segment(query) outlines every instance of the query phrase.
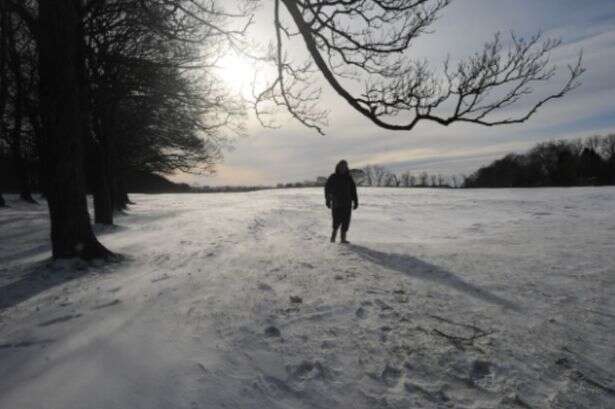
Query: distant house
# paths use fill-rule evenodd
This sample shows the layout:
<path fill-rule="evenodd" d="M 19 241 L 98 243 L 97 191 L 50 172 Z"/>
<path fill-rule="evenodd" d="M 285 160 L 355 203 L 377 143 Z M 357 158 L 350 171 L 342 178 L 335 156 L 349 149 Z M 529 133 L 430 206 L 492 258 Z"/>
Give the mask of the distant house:
<path fill-rule="evenodd" d="M 325 185 L 327 181 L 327 177 L 319 176 L 316 180 L 316 185 L 319 186 L 323 186 Z"/>

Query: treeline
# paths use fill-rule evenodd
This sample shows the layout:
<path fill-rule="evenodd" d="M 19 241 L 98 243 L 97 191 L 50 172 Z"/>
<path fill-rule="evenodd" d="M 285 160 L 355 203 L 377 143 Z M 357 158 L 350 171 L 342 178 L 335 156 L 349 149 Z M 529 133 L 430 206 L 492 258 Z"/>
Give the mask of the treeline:
<path fill-rule="evenodd" d="M 414 173 L 407 171 L 397 174 L 391 171 L 386 167 L 378 165 L 368 165 L 354 175 L 356 183 L 361 186 L 382 187 L 417 187 L 460 188 L 464 186 L 465 175 L 454 175 L 430 174 L 426 172 Z"/>
<path fill-rule="evenodd" d="M 595 136 L 583 139 L 568 141 L 556 141 L 541 143 L 525 154 L 510 154 L 480 169 L 467 178 L 465 187 L 475 188 L 486 187 L 530 187 L 553 186 L 582 186 L 611 185 L 615 184 L 615 134 L 604 136 Z"/>
<path fill-rule="evenodd" d="M 10 168 L 1 175 L 0 186 L 7 186 L 7 172 L 15 177 L 21 199 L 34 202 L 32 191 L 39 191 L 46 197 L 50 213 L 53 257 L 103 257 L 110 254 L 97 240 L 93 233 L 85 198 L 88 191 L 94 195 L 94 222 L 112 225 L 115 211 L 125 208 L 128 203 L 127 183 L 137 175 L 191 170 L 196 166 L 207 172 L 221 159 L 220 146 L 224 141 L 225 129 L 239 130 L 243 111 L 242 105 L 227 94 L 213 74 L 213 65 L 223 49 L 223 44 L 230 34 L 224 29 L 227 16 L 207 3 L 199 5 L 189 0 L 53 0 L 0 0 L 0 161 Z M 5 204 L 0 192 L 0 206 Z"/>

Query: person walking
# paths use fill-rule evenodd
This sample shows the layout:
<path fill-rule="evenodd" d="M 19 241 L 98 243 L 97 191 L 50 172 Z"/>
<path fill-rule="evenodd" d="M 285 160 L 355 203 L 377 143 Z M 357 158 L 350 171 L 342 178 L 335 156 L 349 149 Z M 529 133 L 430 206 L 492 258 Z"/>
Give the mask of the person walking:
<path fill-rule="evenodd" d="M 349 243 L 347 240 L 347 233 L 350 224 L 352 211 L 358 209 L 358 199 L 356 185 L 350 173 L 347 161 L 342 160 L 335 166 L 335 173 L 331 174 L 328 179 L 325 186 L 325 194 L 326 206 L 332 210 L 332 232 L 330 240 L 333 244 L 336 240 L 337 232 L 341 226 L 341 243 Z"/>

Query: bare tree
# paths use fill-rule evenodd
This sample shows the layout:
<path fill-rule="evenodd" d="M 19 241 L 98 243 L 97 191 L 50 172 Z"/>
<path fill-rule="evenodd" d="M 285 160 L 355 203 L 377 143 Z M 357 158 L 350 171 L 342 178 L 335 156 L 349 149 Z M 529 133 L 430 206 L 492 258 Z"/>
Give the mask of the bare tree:
<path fill-rule="evenodd" d="M 401 182 L 401 181 L 394 172 L 387 172 L 385 179 L 384 185 L 388 187 L 399 187 Z"/>
<path fill-rule="evenodd" d="M 411 130 L 420 122 L 432 122 L 447 126 L 461 121 L 488 126 L 521 123 L 527 121 L 546 103 L 564 96 L 579 85 L 579 78 L 584 72 L 581 55 L 575 65 L 568 66 L 568 76 L 562 85 L 552 93 L 533 102 L 528 110 L 516 116 L 507 116 L 507 109 L 533 94 L 533 86 L 550 81 L 556 75 L 556 69 L 549 61 L 550 52 L 562 43 L 558 40 L 543 40 L 540 33 L 526 40 L 512 33 L 507 50 L 499 33 L 487 42 L 482 50 L 453 67 L 449 60 L 445 61 L 439 74 L 426 63 L 414 61 L 406 53 L 421 35 L 427 33 L 442 11 L 450 4 L 451 0 L 353 0 L 343 1 L 321 0 L 275 0 L 274 19 L 276 34 L 275 59 L 278 66 L 278 75 L 266 92 L 278 105 L 284 105 L 291 115 L 304 124 L 320 132 L 327 114 L 316 106 L 321 90 L 307 86 L 306 79 L 312 72 L 312 62 L 336 93 L 354 109 L 379 127 L 392 130 Z M 296 36 L 301 38 L 312 60 L 303 64 L 295 64 L 286 57 L 285 47 Z M 360 93 L 353 93 L 348 79 L 355 79 L 365 84 Z M 280 5 L 285 7 L 292 23 L 285 21 Z"/>
<path fill-rule="evenodd" d="M 439 174 L 437 176 L 438 183 L 437 181 L 439 187 L 441 187 L 445 186 L 445 179 L 443 175 Z"/>
<path fill-rule="evenodd" d="M 374 186 L 384 186 L 387 178 L 388 173 L 389 174 L 388 170 L 384 167 L 382 166 L 376 165 L 372 167 L 373 177 Z"/>
<path fill-rule="evenodd" d="M 602 137 L 599 135 L 593 135 L 595 136 L 591 136 L 584 139 L 583 142 L 584 147 L 588 148 L 596 152 L 600 151 L 600 146 L 602 141 Z"/>
<path fill-rule="evenodd" d="M 362 169 L 364 174 L 364 178 L 362 182 L 363 186 L 374 186 L 374 181 L 373 168 L 371 165 L 367 165 Z"/>
<path fill-rule="evenodd" d="M 460 174 L 462 175 L 459 175 L 459 187 L 462 188 L 466 187 L 466 182 L 468 178 L 468 176 L 464 174 Z"/>
<path fill-rule="evenodd" d="M 423 187 L 427 187 L 428 185 L 429 175 L 426 173 L 428 172 L 422 172 L 419 176 L 419 186 Z"/>
<path fill-rule="evenodd" d="M 437 175 L 430 175 L 430 182 L 432 187 L 434 187 L 438 186 L 438 179 Z"/>
<path fill-rule="evenodd" d="M 615 134 L 609 134 L 609 135 L 602 137 L 599 148 L 599 151 L 603 156 L 606 160 L 615 161 Z"/>
<path fill-rule="evenodd" d="M 459 178 L 458 176 L 453 174 L 450 178 L 451 179 L 451 183 L 453 188 L 457 188 L 460 187 L 459 183 Z"/>
<path fill-rule="evenodd" d="M 408 171 L 404 172 L 403 172 L 400 179 L 401 179 L 401 186 L 406 187 L 411 187 L 411 178 L 412 176 L 410 172 Z"/>

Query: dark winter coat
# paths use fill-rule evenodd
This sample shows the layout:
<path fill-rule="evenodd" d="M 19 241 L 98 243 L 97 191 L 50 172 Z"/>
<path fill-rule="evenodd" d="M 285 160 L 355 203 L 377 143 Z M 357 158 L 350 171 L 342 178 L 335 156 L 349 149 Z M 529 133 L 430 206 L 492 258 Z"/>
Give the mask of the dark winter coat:
<path fill-rule="evenodd" d="M 334 208 L 343 207 L 351 207 L 352 203 L 358 204 L 356 185 L 350 174 L 345 174 L 333 173 L 328 179 L 325 188 L 325 197 L 328 205 Z"/>

